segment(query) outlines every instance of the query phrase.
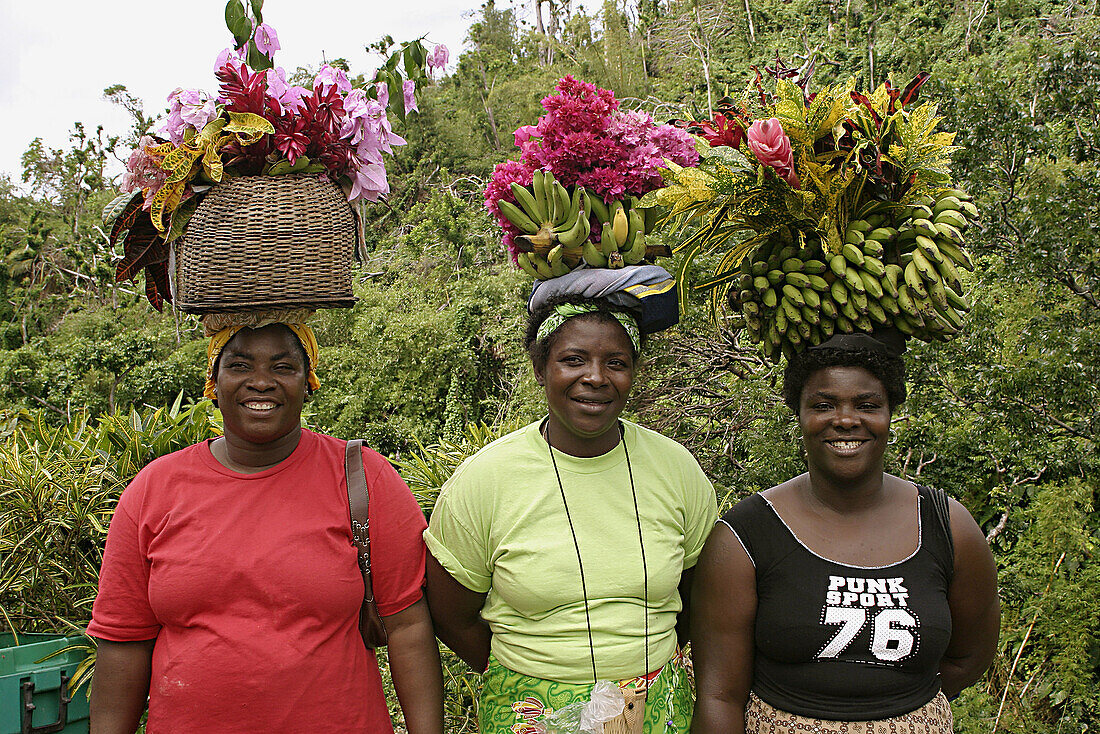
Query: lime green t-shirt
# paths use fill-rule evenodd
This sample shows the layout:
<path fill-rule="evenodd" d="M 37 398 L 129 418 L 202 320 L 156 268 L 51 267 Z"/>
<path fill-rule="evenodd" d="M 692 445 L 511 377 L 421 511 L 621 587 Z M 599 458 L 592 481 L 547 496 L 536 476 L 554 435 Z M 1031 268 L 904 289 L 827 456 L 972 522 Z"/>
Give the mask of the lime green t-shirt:
<path fill-rule="evenodd" d="M 592 669 L 578 556 L 547 446 L 536 423 L 500 438 L 463 463 L 442 489 L 424 537 L 429 551 L 456 580 L 473 591 L 488 593 L 482 613 L 492 632 L 491 652 L 505 667 L 530 676 L 569 683 L 591 682 Z M 582 459 L 554 451 L 583 565 L 598 678 L 623 679 L 644 673 L 647 605 L 649 666 L 654 670 L 672 657 L 676 647 L 675 621 L 682 606 L 677 587 L 684 569 L 693 567 L 717 516 L 715 491 L 694 458 L 675 441 L 624 420 L 625 439 L 638 502 L 636 516 L 623 444 L 601 456 Z M 637 517 L 640 521 L 645 554 L 644 575 Z M 648 604 L 641 601 L 647 581 Z"/>

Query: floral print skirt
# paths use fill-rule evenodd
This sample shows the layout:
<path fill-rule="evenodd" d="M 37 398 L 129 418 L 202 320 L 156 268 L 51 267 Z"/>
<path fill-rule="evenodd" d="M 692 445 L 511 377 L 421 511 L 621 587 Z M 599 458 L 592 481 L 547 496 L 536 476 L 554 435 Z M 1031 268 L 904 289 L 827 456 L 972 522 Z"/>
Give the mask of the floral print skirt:
<path fill-rule="evenodd" d="M 835 721 L 803 717 L 776 709 L 751 693 L 745 712 L 747 734 L 952 734 L 953 720 L 950 705 L 941 691 L 927 704 L 909 713 L 891 718 L 863 721 Z"/>
<path fill-rule="evenodd" d="M 492 657 L 482 680 L 483 685 L 478 708 L 479 731 L 483 734 L 537 734 L 540 730 L 537 724 L 554 711 L 578 701 L 587 701 L 591 694 L 592 684 L 568 684 L 527 676 L 504 667 Z M 644 734 L 689 734 L 694 700 L 684 660 L 678 653 L 654 675 L 618 681 L 629 701 L 634 688 L 649 686 L 645 696 Z"/>

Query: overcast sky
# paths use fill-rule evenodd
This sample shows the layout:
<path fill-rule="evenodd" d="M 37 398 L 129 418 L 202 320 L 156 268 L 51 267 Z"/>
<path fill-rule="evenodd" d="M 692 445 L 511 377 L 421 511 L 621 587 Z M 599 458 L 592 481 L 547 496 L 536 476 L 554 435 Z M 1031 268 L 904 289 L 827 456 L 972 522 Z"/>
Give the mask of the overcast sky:
<path fill-rule="evenodd" d="M 127 115 L 102 99 L 103 88 L 121 83 L 144 102 L 146 114 L 158 114 L 165 108 L 165 98 L 176 86 L 216 91 L 213 67 L 217 53 L 232 42 L 224 23 L 224 0 L 194 0 L 187 2 L 149 0 L 0 0 L 0 174 L 7 173 L 17 183 L 21 174 L 20 157 L 32 140 L 40 136 L 49 148 L 66 148 L 73 123 L 81 120 L 90 131 L 101 123 L 109 133 L 122 134 L 128 129 Z M 443 42 L 450 48 L 453 68 L 479 0 L 264 0 L 263 19 L 277 31 L 283 49 L 275 54 L 275 63 L 291 71 L 300 65 L 317 66 L 323 59 L 347 58 L 354 72 L 373 72 L 381 58 L 366 52 L 363 47 L 389 33 L 398 43 L 425 35 L 428 47 Z"/>

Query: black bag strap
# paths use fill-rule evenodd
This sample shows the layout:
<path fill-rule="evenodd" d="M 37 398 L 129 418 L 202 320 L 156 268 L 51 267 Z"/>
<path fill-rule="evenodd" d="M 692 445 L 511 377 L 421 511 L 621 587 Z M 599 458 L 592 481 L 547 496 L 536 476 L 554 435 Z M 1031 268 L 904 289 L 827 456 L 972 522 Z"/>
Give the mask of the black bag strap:
<path fill-rule="evenodd" d="M 921 489 L 924 489 L 931 497 L 933 510 L 936 517 L 939 522 L 943 535 L 946 540 L 949 556 L 953 567 L 954 561 L 954 549 L 953 540 L 950 523 L 950 514 L 948 497 L 942 489 L 936 488 L 932 488 L 921 485 Z"/>

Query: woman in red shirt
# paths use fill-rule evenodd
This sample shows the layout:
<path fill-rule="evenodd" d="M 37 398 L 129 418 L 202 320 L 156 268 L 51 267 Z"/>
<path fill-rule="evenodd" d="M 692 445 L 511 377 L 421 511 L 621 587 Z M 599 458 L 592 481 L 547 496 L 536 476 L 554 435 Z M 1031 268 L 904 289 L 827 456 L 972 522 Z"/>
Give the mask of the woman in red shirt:
<path fill-rule="evenodd" d="M 364 588 L 351 535 L 344 463 L 346 442 L 301 428 L 299 416 L 308 394 L 316 387 L 316 343 L 307 326 L 276 323 L 256 328 L 230 327 L 215 335 L 208 350 L 210 370 L 208 393 L 216 399 L 224 418 L 224 436 L 160 458 L 142 470 L 122 495 L 108 534 L 99 589 L 88 634 L 100 639 L 91 697 L 91 730 L 96 734 L 130 734 L 137 728 L 148 697 L 148 734 L 208 732 L 393 732 L 373 651 L 365 648 L 357 626 Z M 369 492 L 372 579 L 377 606 L 387 626 L 389 663 L 409 732 L 442 733 L 442 685 L 438 650 L 421 588 L 424 574 L 423 515 L 405 484 L 382 456 L 366 448 L 363 454 Z"/>

